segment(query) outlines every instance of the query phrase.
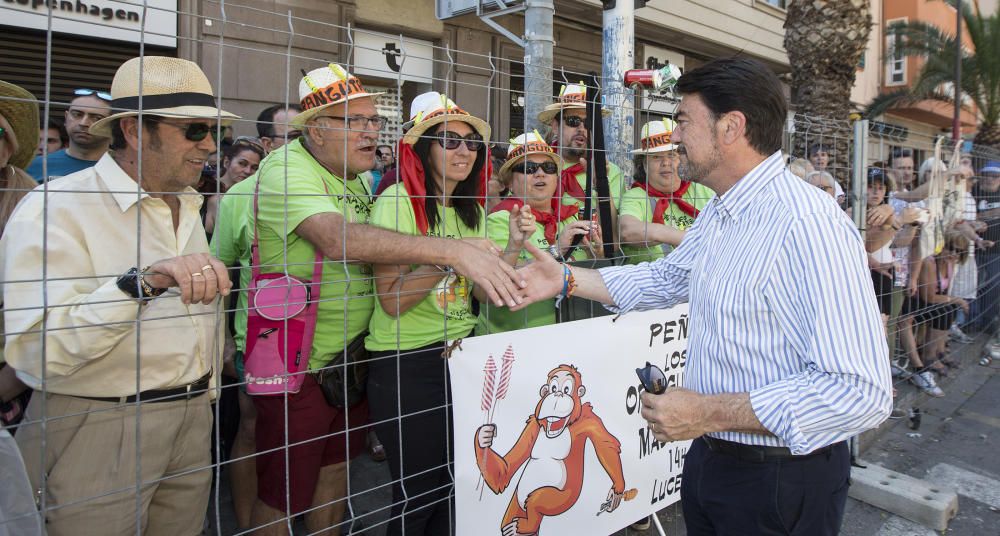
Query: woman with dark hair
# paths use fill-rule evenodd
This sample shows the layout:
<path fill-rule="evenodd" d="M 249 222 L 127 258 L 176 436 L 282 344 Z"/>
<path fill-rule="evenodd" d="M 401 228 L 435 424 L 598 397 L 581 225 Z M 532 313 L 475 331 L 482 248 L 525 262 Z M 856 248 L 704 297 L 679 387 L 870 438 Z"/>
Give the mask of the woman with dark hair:
<path fill-rule="evenodd" d="M 627 263 L 634 264 L 656 260 L 664 256 L 666 252 L 680 244 L 687 229 L 715 193 L 703 185 L 681 180 L 678 171 L 679 159 L 677 146 L 669 140 L 676 124 L 670 119 L 648 122 L 642 129 L 639 149 L 633 152 L 636 156 L 636 170 L 635 181 L 629 191 L 625 193 L 620 204 L 619 220 L 622 248 Z"/>
<path fill-rule="evenodd" d="M 223 151 L 222 168 L 218 186 L 218 193 L 209 196 L 206 201 L 206 212 L 204 218 L 204 225 L 206 233 L 211 236 L 214 230 L 214 226 L 218 210 L 218 205 L 222 195 L 231 187 L 255 173 L 266 154 L 263 144 L 258 138 L 240 136 Z"/>
<path fill-rule="evenodd" d="M 441 357 L 448 341 L 468 336 L 477 322 L 471 307 L 471 282 L 446 268 L 433 265 L 416 266 L 408 265 L 374 265 L 377 300 L 365 346 L 374 353 L 369 366 L 368 391 L 371 421 L 385 448 L 394 485 L 389 535 L 444 535 L 450 532 L 453 505 L 449 500 L 452 485 L 449 437 L 448 382 L 447 362 Z M 467 113 L 445 96 L 431 91 L 416 98 L 414 124 L 399 143 L 398 166 L 400 181 L 386 189 L 377 199 L 369 223 L 406 234 L 483 241 L 485 212 L 482 203 L 490 168 L 486 147 L 491 131 L 486 122 Z"/>
<path fill-rule="evenodd" d="M 523 266 L 532 262 L 535 258 L 523 248 L 527 241 L 557 257 L 572 260 L 603 257 L 600 228 L 589 221 L 579 219 L 579 206 L 562 204 L 556 192 L 559 185 L 562 160 L 537 132 L 528 132 L 512 140 L 506 161 L 500 165 L 498 174 L 505 187 L 510 189 L 511 194 L 491 209 L 486 221 L 487 237 L 499 248 L 504 248 L 501 258 L 511 266 Z M 482 302 L 476 332 L 479 335 L 554 324 L 556 320 L 555 300 L 547 300 L 530 305 L 520 312 L 494 306 L 487 301 Z M 572 247 L 576 236 L 582 237 L 577 248 Z"/>

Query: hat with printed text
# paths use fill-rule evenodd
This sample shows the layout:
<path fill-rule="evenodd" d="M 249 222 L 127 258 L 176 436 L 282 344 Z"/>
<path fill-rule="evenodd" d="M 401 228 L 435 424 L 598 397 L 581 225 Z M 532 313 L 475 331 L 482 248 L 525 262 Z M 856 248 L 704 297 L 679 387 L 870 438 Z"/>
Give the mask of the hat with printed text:
<path fill-rule="evenodd" d="M 332 63 L 305 73 L 299 84 L 300 107 L 302 111 L 290 120 L 288 124 L 301 128 L 311 119 L 315 117 L 323 110 L 333 106 L 359 98 L 370 97 L 374 98 L 383 95 L 383 93 L 367 91 L 359 79 L 339 64 Z"/>
<path fill-rule="evenodd" d="M 661 120 L 648 122 L 642 128 L 640 138 L 640 148 L 632 151 L 632 154 L 643 155 L 676 150 L 678 146 L 671 142 L 672 131 L 676 128 L 676 123 L 670 119 L 665 118 Z"/>

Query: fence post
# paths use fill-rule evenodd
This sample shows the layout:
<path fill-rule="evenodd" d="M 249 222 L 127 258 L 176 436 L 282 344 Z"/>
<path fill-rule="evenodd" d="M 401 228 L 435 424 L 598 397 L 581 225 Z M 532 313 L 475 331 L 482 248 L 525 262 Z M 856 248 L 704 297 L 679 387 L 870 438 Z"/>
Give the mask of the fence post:
<path fill-rule="evenodd" d="M 868 159 L 868 134 L 869 122 L 866 118 L 854 121 L 853 152 L 851 193 L 853 197 L 852 210 L 852 216 L 857 227 L 864 237 L 865 229 L 865 219 L 867 208 L 867 178 L 866 167 Z"/>

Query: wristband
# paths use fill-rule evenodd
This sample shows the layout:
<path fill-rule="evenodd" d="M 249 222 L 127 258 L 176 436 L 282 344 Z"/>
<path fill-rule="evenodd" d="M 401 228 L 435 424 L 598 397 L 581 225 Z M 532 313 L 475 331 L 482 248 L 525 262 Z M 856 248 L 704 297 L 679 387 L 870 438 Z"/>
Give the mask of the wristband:
<path fill-rule="evenodd" d="M 555 308 L 559 307 L 563 299 L 571 297 L 577 286 L 572 272 L 566 263 L 562 263 L 563 271 L 563 287 L 560 293 L 556 296 L 555 303 Z"/>

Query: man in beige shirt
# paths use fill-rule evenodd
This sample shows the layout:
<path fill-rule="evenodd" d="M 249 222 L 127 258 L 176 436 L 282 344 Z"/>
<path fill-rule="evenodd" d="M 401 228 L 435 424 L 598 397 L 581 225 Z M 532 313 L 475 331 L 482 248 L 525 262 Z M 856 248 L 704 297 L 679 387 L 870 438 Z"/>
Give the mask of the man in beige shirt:
<path fill-rule="evenodd" d="M 222 316 L 215 297 L 228 294 L 231 286 L 225 266 L 208 255 L 208 246 L 199 213 L 202 198 L 193 190 L 206 159 L 215 149 L 214 138 L 220 118 L 224 126 L 236 116 L 216 109 L 209 81 L 195 64 L 180 59 L 148 56 L 127 61 L 116 73 L 111 90 L 114 110 L 137 110 L 141 67 L 143 118 L 134 111 L 120 112 L 92 125 L 93 134 L 112 137 L 111 150 L 92 167 L 31 192 L 14 213 L 0 242 L 3 263 L 0 269 L 7 334 L 6 358 L 23 382 L 36 390 L 17 438 L 50 535 L 194 535 L 201 531 L 211 486 L 209 381 L 220 357 Z"/>

